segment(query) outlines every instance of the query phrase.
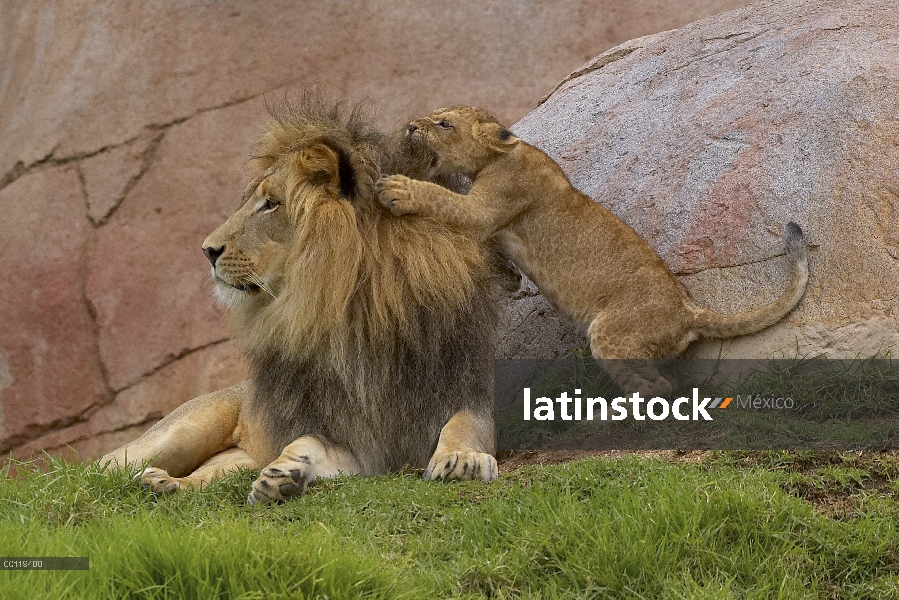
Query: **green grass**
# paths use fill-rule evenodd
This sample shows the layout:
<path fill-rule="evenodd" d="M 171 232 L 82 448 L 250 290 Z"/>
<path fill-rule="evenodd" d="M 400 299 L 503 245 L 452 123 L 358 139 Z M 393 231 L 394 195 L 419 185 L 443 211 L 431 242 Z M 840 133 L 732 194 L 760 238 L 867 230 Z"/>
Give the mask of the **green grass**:
<path fill-rule="evenodd" d="M 90 556 L 89 571 L 0 571 L 0 597 L 5 598 L 451 598 L 899 598 L 898 466 L 895 458 L 813 453 L 714 453 L 703 464 L 671 463 L 647 458 L 591 459 L 547 467 L 526 467 L 491 483 L 438 484 L 408 474 L 319 482 L 306 496 L 278 506 L 247 506 L 244 499 L 254 475 L 242 472 L 199 491 L 156 497 L 142 491 L 126 475 L 53 460 L 47 473 L 20 468 L 18 480 L 0 479 L 0 556 Z M 837 510 L 820 501 L 822 497 L 845 499 Z"/>

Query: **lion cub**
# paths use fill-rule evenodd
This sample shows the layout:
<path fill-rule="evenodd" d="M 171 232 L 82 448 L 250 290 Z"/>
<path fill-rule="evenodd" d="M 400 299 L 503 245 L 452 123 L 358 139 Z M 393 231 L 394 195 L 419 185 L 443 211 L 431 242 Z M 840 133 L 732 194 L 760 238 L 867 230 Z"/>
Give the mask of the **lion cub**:
<path fill-rule="evenodd" d="M 623 388 L 661 396 L 671 393 L 671 385 L 650 364 L 642 360 L 624 364 L 603 359 L 654 359 L 675 357 L 697 338 L 726 338 L 760 331 L 781 319 L 800 301 L 807 283 L 808 271 L 801 227 L 788 222 L 782 235 L 791 267 L 791 280 L 785 293 L 770 305 L 745 313 L 726 315 L 698 307 L 647 242 L 621 220 L 572 186 L 563 171 L 547 154 L 515 137 L 488 112 L 474 107 L 457 106 L 437 111 L 408 125 L 406 133 L 410 145 L 422 146 L 433 153 L 430 177 L 455 172 L 464 174 L 474 181 L 469 194 L 459 195 L 437 185 L 399 175 L 380 178 L 377 187 L 380 202 L 396 215 L 416 214 L 429 216 L 485 240 L 495 235 L 501 248 L 538 287 L 552 304 L 587 329 L 592 354 Z"/>

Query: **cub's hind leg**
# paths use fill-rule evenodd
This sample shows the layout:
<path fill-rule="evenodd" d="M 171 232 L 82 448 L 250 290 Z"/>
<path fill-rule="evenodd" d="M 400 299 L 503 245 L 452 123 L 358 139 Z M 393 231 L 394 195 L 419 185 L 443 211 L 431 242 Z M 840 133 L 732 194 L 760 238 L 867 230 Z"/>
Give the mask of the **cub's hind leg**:
<path fill-rule="evenodd" d="M 672 384 L 660 374 L 653 360 L 663 357 L 657 346 L 645 336 L 633 331 L 623 331 L 618 327 L 613 315 L 604 314 L 595 318 L 588 330 L 588 337 L 593 357 L 617 384 L 628 394 L 636 392 L 645 398 L 659 397 L 668 398 L 672 391 Z"/>

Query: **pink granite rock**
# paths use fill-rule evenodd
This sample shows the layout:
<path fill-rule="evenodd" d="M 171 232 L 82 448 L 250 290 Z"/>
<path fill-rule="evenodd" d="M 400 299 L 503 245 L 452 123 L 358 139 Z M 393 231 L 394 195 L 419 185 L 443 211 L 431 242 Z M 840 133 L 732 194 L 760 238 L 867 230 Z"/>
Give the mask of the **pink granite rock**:
<path fill-rule="evenodd" d="M 808 236 L 811 277 L 807 293 L 798 308 L 781 323 L 758 334 L 724 343 L 725 356 L 805 355 L 856 356 L 887 350 L 899 343 L 899 12 L 893 0 L 769 0 L 624 45 L 595 59 L 562 84 L 540 107 L 512 127 L 518 136 L 546 150 L 565 169 L 574 185 L 614 212 L 649 241 L 702 305 L 726 312 L 743 311 L 770 301 L 785 288 L 787 275 L 779 235 L 787 220 L 800 223 Z M 721 342 L 703 342 L 693 349 L 700 356 L 718 356 Z M 513 349 L 539 334 L 540 322 L 534 322 L 532 332 L 509 337 Z M 534 307 L 513 307 L 513 315 Z"/>
<path fill-rule="evenodd" d="M 746 4 L 748 0 L 684 0 L 674 9 L 664 0 L 564 0 L 556 2 L 514 2 L 448 3 L 437 0 L 421 0 L 415 3 L 375 0 L 350 3 L 281 0 L 253 3 L 232 0 L 213 3 L 73 0 L 69 2 L 0 0 L 0 69 L 4 74 L 0 109 L 0 181 L 19 162 L 24 168 L 49 156 L 57 158 L 78 156 L 132 140 L 155 128 L 267 92 L 277 98 L 285 87 L 318 83 L 335 94 L 374 99 L 383 108 L 380 125 L 391 128 L 407 117 L 429 113 L 435 106 L 458 102 L 491 105 L 509 122 L 521 117 L 574 66 L 614 44 Z"/>
<path fill-rule="evenodd" d="M 189 354 L 179 360 L 160 368 L 133 386 L 125 389 L 116 395 L 113 401 L 89 410 L 79 422 L 64 428 L 59 428 L 16 448 L 16 455 L 25 456 L 45 450 L 56 454 L 77 453 L 81 458 L 98 457 L 106 451 L 136 438 L 160 418 L 187 400 L 244 381 L 248 374 L 246 364 L 233 342 L 224 342 Z"/>
<path fill-rule="evenodd" d="M 96 224 L 104 224 L 125 198 L 152 164 L 163 134 L 159 131 L 143 138 L 99 153 L 83 160 L 79 164 L 84 183 L 89 218 Z"/>
<path fill-rule="evenodd" d="M 73 166 L 45 168 L 24 176 L 0 191 L 0 223 L 16 225 L 4 227 L 0 249 L 3 283 L 0 287 L 0 449 L 7 449 L 50 427 L 62 426 L 73 421 L 90 408 L 110 399 L 96 351 L 95 326 L 84 298 L 83 285 L 86 252 L 94 232 L 85 215 L 84 197 L 76 170 Z"/>
<path fill-rule="evenodd" d="M 227 339 L 228 331 L 213 296 L 208 262 L 201 251 L 202 241 L 238 207 L 246 180 L 242 168 L 249 158 L 251 146 L 260 133 L 264 106 L 255 101 L 200 115 L 167 130 L 154 151 L 154 159 L 127 198 L 99 231 L 87 268 L 87 297 L 97 314 L 100 354 L 108 370 L 110 385 L 115 391 L 136 383 L 144 375 L 188 351 Z"/>

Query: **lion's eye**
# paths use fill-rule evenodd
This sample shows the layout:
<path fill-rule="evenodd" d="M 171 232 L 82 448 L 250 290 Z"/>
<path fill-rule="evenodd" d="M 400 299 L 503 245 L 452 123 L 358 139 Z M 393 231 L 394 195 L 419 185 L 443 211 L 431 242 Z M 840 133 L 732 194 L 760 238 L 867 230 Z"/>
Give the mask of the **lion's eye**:
<path fill-rule="evenodd" d="M 440 120 L 442 121 L 437 122 L 438 127 L 445 129 L 450 129 L 453 127 L 452 126 L 449 122 L 445 120 Z"/>
<path fill-rule="evenodd" d="M 261 214 L 265 214 L 273 212 L 280 206 L 280 203 L 269 197 L 268 197 L 258 206 L 257 212 Z"/>

